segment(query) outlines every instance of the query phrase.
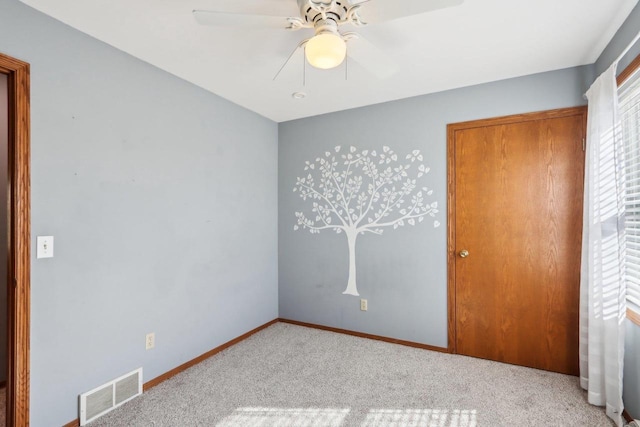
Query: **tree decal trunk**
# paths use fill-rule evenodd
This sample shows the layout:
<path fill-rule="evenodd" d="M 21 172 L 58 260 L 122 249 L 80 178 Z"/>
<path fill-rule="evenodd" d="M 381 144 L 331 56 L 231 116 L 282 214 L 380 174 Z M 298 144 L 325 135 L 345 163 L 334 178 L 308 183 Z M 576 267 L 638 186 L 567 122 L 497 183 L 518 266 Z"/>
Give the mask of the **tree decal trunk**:
<path fill-rule="evenodd" d="M 357 289 L 356 280 L 356 267 L 355 250 L 357 237 L 357 233 L 351 231 L 346 233 L 348 245 L 349 253 L 349 274 L 348 279 L 347 286 L 343 294 L 359 296 Z"/>
<path fill-rule="evenodd" d="M 352 145 L 346 153 L 340 154 L 341 146 L 336 146 L 333 152 L 328 151 L 313 161 L 306 161 L 304 169 L 308 175 L 298 178 L 293 191 L 298 192 L 303 201 L 309 201 L 311 206 L 311 215 L 302 211 L 296 212 L 297 222 L 294 226 L 294 230 L 303 229 L 315 234 L 328 230 L 346 234 L 349 253 L 349 272 L 347 286 L 343 294 L 358 296 L 356 277 L 356 242 L 358 235 L 369 233 L 381 235 L 386 227 L 397 228 L 422 222 L 427 217 L 435 218 L 438 206 L 436 201 L 429 203 L 424 199 L 433 195 L 433 190 L 426 187 L 418 187 L 417 181 L 429 172 L 429 168 L 422 164 L 423 157 L 418 150 L 414 150 L 404 158 L 408 164 L 398 165 L 398 156 L 386 145 L 380 154 L 373 150 L 363 150 L 359 152 Z M 408 171 L 415 162 L 419 162 L 412 179 L 409 175 Z M 434 219 L 432 224 L 437 228 L 441 223 Z"/>

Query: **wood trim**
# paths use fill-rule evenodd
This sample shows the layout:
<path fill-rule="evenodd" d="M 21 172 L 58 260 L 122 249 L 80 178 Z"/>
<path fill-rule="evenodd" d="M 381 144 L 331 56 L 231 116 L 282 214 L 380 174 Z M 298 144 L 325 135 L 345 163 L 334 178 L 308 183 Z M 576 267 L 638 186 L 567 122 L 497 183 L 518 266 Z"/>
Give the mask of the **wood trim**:
<path fill-rule="evenodd" d="M 456 259 L 455 246 L 456 242 L 455 229 L 455 178 L 456 174 L 455 167 L 455 137 L 457 131 L 481 127 L 512 124 L 528 121 L 542 120 L 580 115 L 584 117 L 585 129 L 586 129 L 587 106 L 579 106 L 545 111 L 528 113 L 485 119 L 449 124 L 447 126 L 447 237 L 447 264 L 448 280 L 447 284 L 448 330 L 448 352 L 457 354 L 456 341 L 456 316 L 455 267 Z"/>
<path fill-rule="evenodd" d="M 623 418 L 627 421 L 625 422 L 629 423 L 635 420 L 631 417 L 631 416 L 625 408 L 623 411 Z"/>
<path fill-rule="evenodd" d="M 620 86 L 640 67 L 640 53 L 617 77 L 617 85 Z"/>
<path fill-rule="evenodd" d="M 627 308 L 626 317 L 633 323 L 639 326 L 640 326 L 640 314 L 633 310 L 629 308 Z"/>
<path fill-rule="evenodd" d="M 29 64 L 0 53 L 0 72 L 8 75 L 9 113 L 9 231 L 10 243 L 8 277 L 8 313 L 9 319 L 8 342 L 7 405 L 6 424 L 13 426 L 29 426 L 29 412 L 30 308 L 30 121 L 30 69 Z"/>
<path fill-rule="evenodd" d="M 447 125 L 447 130 L 455 131 L 490 126 L 504 125 L 529 121 L 542 120 L 572 116 L 586 114 L 587 106 L 572 107 L 550 110 L 497 117 L 450 124 Z"/>
<path fill-rule="evenodd" d="M 143 386 L 143 391 L 146 391 L 155 386 L 170 378 L 195 365 L 228 348 L 246 339 L 252 335 L 278 322 L 278 318 L 273 320 L 250 331 L 223 344 L 189 361 L 155 378 L 147 382 Z"/>
<path fill-rule="evenodd" d="M 456 219 L 454 202 L 455 198 L 455 138 L 456 128 L 450 124 L 447 127 L 447 279 L 447 296 L 448 324 L 447 328 L 448 342 L 448 351 L 451 353 L 457 353 L 456 342 L 456 322 L 455 263 L 455 223 Z"/>
<path fill-rule="evenodd" d="M 216 354 L 244 340 L 258 332 L 278 322 L 278 318 L 273 320 L 254 329 L 223 344 L 181 365 L 143 384 L 143 393 L 163 382 L 193 366 L 198 364 Z M 79 427 L 79 419 L 76 419 L 62 426 L 64 427 Z"/>
<path fill-rule="evenodd" d="M 314 324 L 292 320 L 280 318 L 279 322 L 300 326 L 343 334 L 375 340 L 417 348 L 445 353 L 449 352 L 448 348 L 446 348 L 397 339 L 381 336 L 358 332 L 337 328 Z"/>

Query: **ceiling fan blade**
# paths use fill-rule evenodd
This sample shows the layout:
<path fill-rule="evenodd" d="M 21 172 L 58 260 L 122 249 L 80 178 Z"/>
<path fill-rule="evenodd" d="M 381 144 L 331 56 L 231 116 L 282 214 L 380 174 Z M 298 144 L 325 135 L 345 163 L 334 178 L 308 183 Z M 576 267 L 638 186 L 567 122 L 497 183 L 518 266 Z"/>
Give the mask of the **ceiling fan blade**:
<path fill-rule="evenodd" d="M 286 17 L 255 14 L 246 14 L 198 10 L 194 10 L 193 14 L 197 22 L 202 25 L 215 26 L 243 26 L 256 27 L 287 28 L 288 22 Z"/>
<path fill-rule="evenodd" d="M 206 9 L 210 11 L 229 13 L 256 15 L 278 16 L 285 17 L 297 17 L 301 14 L 295 0 L 244 0 L 240 1 L 236 0 L 207 0 L 206 5 Z"/>
<path fill-rule="evenodd" d="M 386 54 L 371 43 L 358 34 L 357 36 L 349 38 L 347 44 L 347 55 L 377 77 L 381 79 L 387 78 L 394 74 L 398 71 L 398 67 L 394 61 Z"/>
<path fill-rule="evenodd" d="M 428 12 L 460 5 L 465 0 L 351 0 L 351 5 L 360 4 L 359 14 L 361 18 L 365 23 L 372 24 L 383 22 Z"/>

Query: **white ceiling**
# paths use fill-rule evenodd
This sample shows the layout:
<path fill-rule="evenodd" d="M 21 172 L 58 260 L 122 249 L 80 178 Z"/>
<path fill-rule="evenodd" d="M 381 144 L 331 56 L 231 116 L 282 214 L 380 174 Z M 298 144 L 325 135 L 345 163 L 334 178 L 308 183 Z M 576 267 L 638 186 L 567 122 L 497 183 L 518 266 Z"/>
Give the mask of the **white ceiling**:
<path fill-rule="evenodd" d="M 593 63 L 639 0 L 465 0 L 462 5 L 355 29 L 387 54 L 398 64 L 399 72 L 385 79 L 380 80 L 351 60 L 346 82 L 344 66 L 325 72 L 306 66 L 306 87 L 302 85 L 303 53 L 299 50 L 275 81 L 273 77 L 300 40 L 312 36 L 313 30 L 218 28 L 199 25 L 192 14 L 193 9 L 209 9 L 212 3 L 205 0 L 20 0 L 25 3 L 73 27 L 145 61 L 275 121 L 279 122 L 460 87 L 552 70 Z M 306 99 L 293 99 L 292 92 L 305 91 Z M 236 0 L 239 10 L 243 10 L 243 0 Z M 296 0 L 272 0 L 295 4 Z M 388 2 L 401 0 L 370 0 Z"/>

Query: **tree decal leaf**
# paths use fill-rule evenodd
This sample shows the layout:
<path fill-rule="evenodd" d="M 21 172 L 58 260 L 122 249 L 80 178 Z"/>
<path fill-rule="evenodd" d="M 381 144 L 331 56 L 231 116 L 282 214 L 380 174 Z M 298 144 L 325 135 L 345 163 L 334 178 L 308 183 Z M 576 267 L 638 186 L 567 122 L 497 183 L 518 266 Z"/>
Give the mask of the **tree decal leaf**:
<path fill-rule="evenodd" d="M 411 172 L 412 164 L 424 161 L 420 150 L 413 150 L 404 157 L 400 157 L 388 146 L 383 146 L 381 154 L 374 150 L 359 150 L 352 145 L 341 155 L 342 146 L 334 146 L 334 153 L 325 150 L 324 156 L 304 163 L 305 176 L 297 178 L 293 189 L 303 201 L 312 200 L 310 217 L 303 212 L 295 212 L 296 220 L 293 231 L 306 230 L 315 235 L 324 230 L 330 230 L 346 235 L 349 251 L 349 278 L 344 294 L 359 295 L 356 284 L 355 245 L 357 236 L 369 233 L 382 236 L 385 228 L 397 229 L 407 224 L 413 226 L 423 222 L 426 217 L 435 218 L 438 212 L 438 202 L 424 198 L 433 196 L 433 190 L 419 184 L 419 180 L 431 170 L 421 163 Z M 434 228 L 440 227 L 440 221 L 433 219 Z M 407 164 L 398 164 L 398 159 L 403 159 Z"/>

